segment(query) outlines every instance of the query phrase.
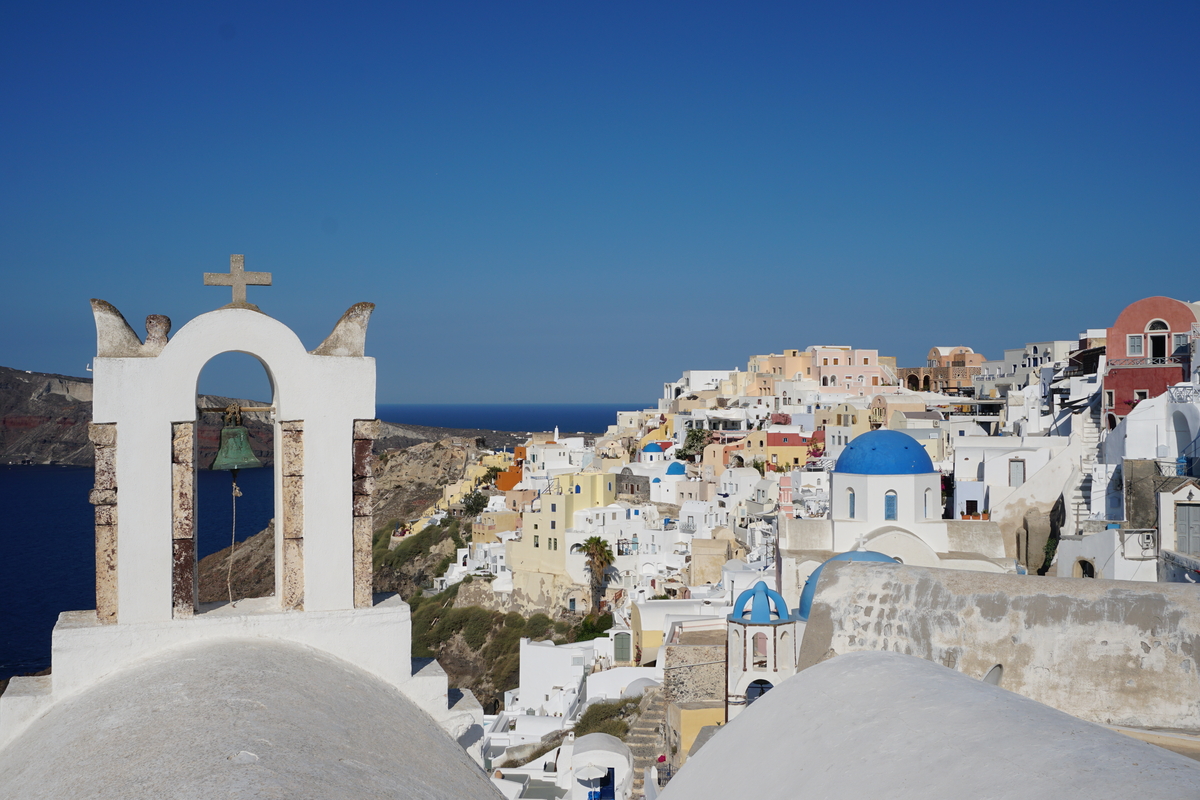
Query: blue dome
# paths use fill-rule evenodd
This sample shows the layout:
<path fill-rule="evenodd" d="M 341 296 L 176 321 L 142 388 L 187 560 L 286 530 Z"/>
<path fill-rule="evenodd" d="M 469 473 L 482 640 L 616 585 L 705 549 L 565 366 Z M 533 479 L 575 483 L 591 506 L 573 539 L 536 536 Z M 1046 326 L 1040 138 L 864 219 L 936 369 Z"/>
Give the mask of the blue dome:
<path fill-rule="evenodd" d="M 807 621 L 810 613 L 817 583 L 824 566 L 833 561 L 850 561 L 896 563 L 895 559 L 881 553 L 873 551 L 859 551 L 855 550 L 836 555 L 824 562 L 813 571 L 806 581 L 802 590 L 796 613 L 797 618 L 803 621 Z"/>
<path fill-rule="evenodd" d="M 841 473 L 876 475 L 894 475 L 930 473 L 935 471 L 931 459 L 923 447 L 913 438 L 901 432 L 881 429 L 864 433 L 852 440 L 839 456 L 834 471 Z"/>
<path fill-rule="evenodd" d="M 663 451 L 663 448 L 661 444 L 657 442 L 652 442 L 643 447 L 643 452 L 658 453 Z"/>
<path fill-rule="evenodd" d="M 682 462 L 676 461 L 669 465 L 666 471 L 666 475 L 686 475 L 686 469 Z"/>
<path fill-rule="evenodd" d="M 661 483 L 661 479 L 657 477 L 655 477 L 652 481 L 652 483 Z"/>
<path fill-rule="evenodd" d="M 739 594 L 733 605 L 733 613 L 728 617 L 732 621 L 753 624 L 775 624 L 792 621 L 784 600 L 780 594 L 768 588 L 765 582 L 759 580 L 755 585 Z"/>

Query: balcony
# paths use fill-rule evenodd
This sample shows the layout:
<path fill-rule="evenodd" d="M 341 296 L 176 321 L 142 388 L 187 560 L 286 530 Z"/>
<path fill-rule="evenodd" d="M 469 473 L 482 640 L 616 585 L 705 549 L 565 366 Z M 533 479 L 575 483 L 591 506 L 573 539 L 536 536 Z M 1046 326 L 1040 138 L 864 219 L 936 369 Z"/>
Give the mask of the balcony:
<path fill-rule="evenodd" d="M 1183 386 L 1172 386 L 1167 389 L 1168 399 L 1170 403 L 1195 403 L 1200 402 L 1200 388 L 1193 385 L 1185 385 Z"/>
<path fill-rule="evenodd" d="M 1107 362 L 1108 367 L 1148 367 L 1178 365 L 1182 365 L 1188 360 L 1186 356 L 1168 356 L 1164 357 L 1122 358 L 1109 359 Z"/>

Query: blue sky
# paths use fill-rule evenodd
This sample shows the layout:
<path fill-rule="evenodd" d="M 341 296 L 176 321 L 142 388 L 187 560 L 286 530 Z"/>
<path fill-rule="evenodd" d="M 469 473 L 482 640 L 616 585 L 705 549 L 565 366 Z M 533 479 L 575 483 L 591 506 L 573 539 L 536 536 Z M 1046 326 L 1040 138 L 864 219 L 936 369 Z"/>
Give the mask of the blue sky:
<path fill-rule="evenodd" d="M 6 290 L 0 297 L 0 365 L 80 375 L 95 352 L 88 297 L 112 301 L 139 331 L 146 313 L 166 313 L 176 325 L 228 301 L 228 290 L 202 287 L 201 273 L 227 270 L 229 253 L 245 253 L 247 269 L 273 272 L 274 287 L 249 289 L 250 298 L 315 347 L 352 302 L 377 302 L 367 349 L 378 361 L 379 402 L 614 402 L 650 400 L 682 370 L 743 366 L 748 355 L 826 342 L 871 347 L 918 366 L 931 345 L 967 344 L 991 357 L 1026 341 L 1075 337 L 1084 327 L 1106 327 L 1127 303 L 1152 294 L 1200 300 L 1199 5 L 1192 4 L 636 3 L 292 4 L 7 4 L 0 32 L 1 240 Z M 204 390 L 261 395 L 262 378 L 229 355 L 205 373 Z"/>

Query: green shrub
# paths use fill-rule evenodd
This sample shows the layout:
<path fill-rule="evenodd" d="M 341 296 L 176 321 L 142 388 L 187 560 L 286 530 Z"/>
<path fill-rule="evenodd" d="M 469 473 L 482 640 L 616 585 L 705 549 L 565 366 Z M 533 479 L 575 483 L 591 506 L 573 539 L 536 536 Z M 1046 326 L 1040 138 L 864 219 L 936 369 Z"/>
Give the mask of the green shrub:
<path fill-rule="evenodd" d="M 517 612 L 509 612 L 504 618 L 504 624 L 506 628 L 522 630 L 525 628 L 526 622 L 524 618 Z"/>
<path fill-rule="evenodd" d="M 472 650 L 478 651 L 486 644 L 488 634 L 492 631 L 493 618 L 491 613 L 481 608 L 472 607 L 467 609 L 460 609 L 466 612 L 462 630 L 465 641 Z"/>
<path fill-rule="evenodd" d="M 531 638 L 545 638 L 547 630 L 552 626 L 552 619 L 544 613 L 537 613 L 528 619 L 525 626 L 525 633 Z"/>
<path fill-rule="evenodd" d="M 577 737 L 596 732 L 607 733 L 620 738 L 628 732 L 628 723 L 622 718 L 635 712 L 640 702 L 640 698 L 624 698 L 619 700 L 592 704 L 583 713 L 573 729 Z"/>
<path fill-rule="evenodd" d="M 554 629 L 555 633 L 561 636 L 565 636 L 571 631 L 571 625 L 564 621 L 554 621 Z"/>
<path fill-rule="evenodd" d="M 576 632 L 575 641 L 590 641 L 604 635 L 613 625 L 613 619 L 611 614 L 606 614 L 597 618 L 593 614 L 584 618 Z"/>
<path fill-rule="evenodd" d="M 493 662 L 490 672 L 491 683 L 499 693 L 516 688 L 519 682 L 519 670 L 520 662 L 518 653 L 505 655 Z"/>

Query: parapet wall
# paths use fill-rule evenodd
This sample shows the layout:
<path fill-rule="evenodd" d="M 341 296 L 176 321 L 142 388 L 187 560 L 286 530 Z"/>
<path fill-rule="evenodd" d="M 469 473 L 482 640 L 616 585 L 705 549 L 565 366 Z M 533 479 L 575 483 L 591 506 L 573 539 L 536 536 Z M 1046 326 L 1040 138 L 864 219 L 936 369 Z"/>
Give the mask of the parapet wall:
<path fill-rule="evenodd" d="M 1004 668 L 999 686 L 1081 718 L 1104 724 L 1200 731 L 1200 589 L 1193 586 L 993 574 L 857 562 L 828 563 L 821 576 L 799 656 L 799 669 L 851 651 L 892 651 L 921 657 L 981 679 L 997 664 Z"/>

